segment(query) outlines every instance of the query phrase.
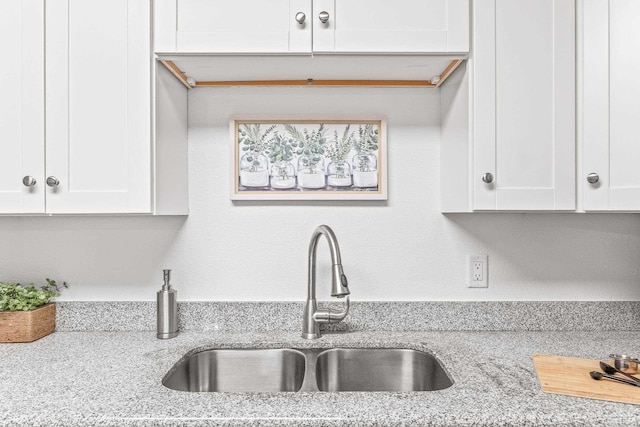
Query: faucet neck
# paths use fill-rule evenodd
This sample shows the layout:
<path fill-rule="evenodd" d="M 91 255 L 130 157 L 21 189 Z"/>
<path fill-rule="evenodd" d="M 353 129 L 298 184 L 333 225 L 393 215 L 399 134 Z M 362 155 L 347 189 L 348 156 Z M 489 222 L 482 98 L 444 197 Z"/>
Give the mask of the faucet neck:
<path fill-rule="evenodd" d="M 314 232 L 310 241 L 308 267 L 309 265 L 308 280 L 308 299 L 315 298 L 316 278 L 316 260 L 317 244 L 321 235 L 325 236 L 329 245 L 330 252 L 332 263 L 331 271 L 332 277 L 331 283 L 332 287 L 331 295 L 340 298 L 350 294 L 347 278 L 344 274 L 342 265 L 340 251 L 337 239 L 332 230 L 327 225 L 320 225 Z"/>
<path fill-rule="evenodd" d="M 340 251 L 337 239 L 332 230 L 327 225 L 321 225 L 315 229 L 312 235 L 309 247 L 308 260 L 308 293 L 303 316 L 303 332 L 302 337 L 308 339 L 313 339 L 321 337 L 319 326 L 320 323 L 338 323 L 346 317 L 349 309 L 349 303 L 348 296 L 350 292 L 347 286 L 347 279 L 343 272 L 341 261 Z M 329 309 L 318 310 L 316 303 L 316 261 L 317 245 L 321 235 L 324 235 L 328 242 L 329 246 L 332 264 L 332 296 L 337 297 L 342 297 L 347 296 L 346 301 L 346 309 L 340 312 Z"/>

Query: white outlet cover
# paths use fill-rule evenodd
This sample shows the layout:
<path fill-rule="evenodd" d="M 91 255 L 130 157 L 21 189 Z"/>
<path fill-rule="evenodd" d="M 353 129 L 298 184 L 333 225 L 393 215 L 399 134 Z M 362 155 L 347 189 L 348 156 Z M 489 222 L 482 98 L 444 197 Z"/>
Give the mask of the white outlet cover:
<path fill-rule="evenodd" d="M 488 288 L 488 255 L 484 254 L 479 254 L 477 255 L 467 255 L 466 260 L 466 270 L 467 268 L 466 283 L 467 287 L 472 288 Z"/>

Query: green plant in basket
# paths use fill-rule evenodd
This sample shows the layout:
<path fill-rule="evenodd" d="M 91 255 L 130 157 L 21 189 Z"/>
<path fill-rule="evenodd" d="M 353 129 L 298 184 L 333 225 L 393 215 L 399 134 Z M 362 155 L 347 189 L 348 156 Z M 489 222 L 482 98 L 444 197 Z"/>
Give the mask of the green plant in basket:
<path fill-rule="evenodd" d="M 61 287 L 68 288 L 66 282 L 59 286 L 54 279 L 46 279 L 47 284 L 40 287 L 39 289 L 32 283 L 24 287 L 18 283 L 12 283 L 0 282 L 0 311 L 27 311 L 32 310 L 48 303 L 51 299 L 60 295 Z"/>

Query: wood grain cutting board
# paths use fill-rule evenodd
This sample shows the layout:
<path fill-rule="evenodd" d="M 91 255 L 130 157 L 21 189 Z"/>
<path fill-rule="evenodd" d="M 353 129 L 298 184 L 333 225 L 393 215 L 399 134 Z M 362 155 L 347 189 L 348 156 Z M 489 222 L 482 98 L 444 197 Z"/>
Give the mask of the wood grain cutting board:
<path fill-rule="evenodd" d="M 592 379 L 589 374 L 592 371 L 600 371 L 599 360 L 565 357 L 549 355 L 536 354 L 532 357 L 543 392 L 595 399 L 634 404 L 640 404 L 640 388 L 605 379 L 599 380 Z"/>

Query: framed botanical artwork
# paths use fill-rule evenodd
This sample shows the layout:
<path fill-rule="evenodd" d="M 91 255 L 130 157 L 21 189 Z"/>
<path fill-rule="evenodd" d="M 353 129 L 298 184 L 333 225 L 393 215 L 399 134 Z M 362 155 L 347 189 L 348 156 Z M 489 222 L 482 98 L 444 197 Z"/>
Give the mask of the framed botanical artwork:
<path fill-rule="evenodd" d="M 229 119 L 233 147 L 232 156 L 231 199 L 236 200 L 387 200 L 386 120 L 382 117 L 258 117 L 236 116 Z"/>

